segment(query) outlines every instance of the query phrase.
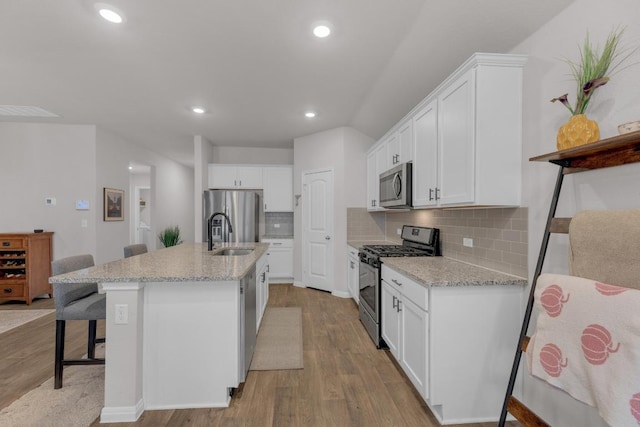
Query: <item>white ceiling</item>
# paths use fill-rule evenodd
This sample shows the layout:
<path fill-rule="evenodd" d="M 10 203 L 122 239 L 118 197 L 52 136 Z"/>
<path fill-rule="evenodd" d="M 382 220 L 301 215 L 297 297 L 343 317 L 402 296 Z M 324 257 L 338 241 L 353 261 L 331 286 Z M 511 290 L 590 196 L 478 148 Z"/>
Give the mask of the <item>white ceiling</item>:
<path fill-rule="evenodd" d="M 93 0 L 1 0 L 0 13 L 0 104 L 39 106 L 55 113 L 61 118 L 21 119 L 5 117 L 0 120 L 84 124 L 96 124 L 136 144 L 143 145 L 185 164 L 193 165 L 193 135 L 202 135 L 216 146 L 269 147 L 290 148 L 296 137 L 348 124 L 377 139 L 473 52 L 507 52 L 574 0 L 125 0 L 103 0 L 125 12 L 125 24 L 114 25 L 97 17 Z M 323 40 L 311 36 L 312 25 L 321 19 L 332 23 L 333 35 Z M 187 110 L 191 105 L 204 105 L 209 112 L 199 117 Z M 319 113 L 315 119 L 306 119 L 303 113 L 311 108 Z"/>

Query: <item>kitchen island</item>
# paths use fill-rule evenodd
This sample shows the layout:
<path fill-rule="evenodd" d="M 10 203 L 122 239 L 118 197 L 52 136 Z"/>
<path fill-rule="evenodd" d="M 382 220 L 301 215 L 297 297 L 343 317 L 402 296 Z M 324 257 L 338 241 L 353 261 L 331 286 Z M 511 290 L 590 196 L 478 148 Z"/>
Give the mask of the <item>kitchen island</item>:
<path fill-rule="evenodd" d="M 247 255 L 219 255 L 228 245 L 217 245 L 212 252 L 207 251 L 206 244 L 184 244 L 49 278 L 50 283 L 73 283 L 96 282 L 107 297 L 105 387 L 104 407 L 101 412 L 101 422 L 125 422 L 137 420 L 144 410 L 213 407 L 227 407 L 230 401 L 230 391 L 244 381 L 250 359 L 245 356 L 244 330 L 255 335 L 255 320 L 246 323 L 244 301 L 253 285 L 253 303 L 255 311 L 255 266 L 266 254 L 268 245 L 260 243 L 242 243 L 233 246 L 252 249 Z"/>

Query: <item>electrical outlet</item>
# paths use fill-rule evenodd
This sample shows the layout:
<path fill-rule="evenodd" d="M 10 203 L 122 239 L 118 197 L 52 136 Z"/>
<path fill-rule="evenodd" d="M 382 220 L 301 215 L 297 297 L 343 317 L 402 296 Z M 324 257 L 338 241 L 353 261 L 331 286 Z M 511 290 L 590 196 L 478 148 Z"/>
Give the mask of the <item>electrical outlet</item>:
<path fill-rule="evenodd" d="M 402 234 L 402 230 L 401 228 L 397 228 L 397 235 L 401 235 Z"/>
<path fill-rule="evenodd" d="M 82 228 L 86 228 L 88 227 L 88 223 L 87 219 L 82 219 L 81 222 L 81 226 Z"/>
<path fill-rule="evenodd" d="M 54 197 L 46 197 L 45 200 L 45 205 L 50 206 L 55 206 L 56 204 L 56 198 Z"/>
<path fill-rule="evenodd" d="M 128 324 L 128 304 L 115 304 L 115 318 L 114 323 L 117 324 Z"/>
<path fill-rule="evenodd" d="M 473 239 L 469 238 L 463 238 L 463 246 L 468 247 L 473 247 Z"/>
<path fill-rule="evenodd" d="M 272 225 L 274 226 L 272 227 L 276 228 L 280 228 L 280 224 L 277 223 Z"/>

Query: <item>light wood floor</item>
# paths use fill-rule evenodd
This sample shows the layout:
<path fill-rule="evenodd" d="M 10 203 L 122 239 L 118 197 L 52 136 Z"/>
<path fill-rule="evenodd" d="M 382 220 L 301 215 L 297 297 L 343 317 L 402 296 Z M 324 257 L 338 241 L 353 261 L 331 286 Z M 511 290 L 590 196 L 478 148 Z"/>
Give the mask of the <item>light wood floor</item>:
<path fill-rule="evenodd" d="M 269 307 L 301 306 L 303 311 L 304 369 L 284 371 L 250 371 L 245 384 L 234 396 L 229 408 L 155 411 L 146 411 L 137 423 L 101 424 L 97 418 L 92 426 L 318 426 L 440 426 L 387 351 L 377 350 L 359 322 L 357 307 L 352 300 L 337 298 L 328 293 L 310 289 L 302 289 L 286 285 L 270 285 Z M 54 313 L 0 335 L 0 409 L 53 376 Z M 67 346 L 72 354 L 82 355 L 85 351 L 86 321 L 76 325 L 72 321 L 68 328 Z M 29 308 L 53 308 L 52 300 L 38 300 Z M 489 427 L 495 423 L 466 424 L 469 427 Z M 0 305 L 0 309 L 13 309 L 17 306 Z"/>

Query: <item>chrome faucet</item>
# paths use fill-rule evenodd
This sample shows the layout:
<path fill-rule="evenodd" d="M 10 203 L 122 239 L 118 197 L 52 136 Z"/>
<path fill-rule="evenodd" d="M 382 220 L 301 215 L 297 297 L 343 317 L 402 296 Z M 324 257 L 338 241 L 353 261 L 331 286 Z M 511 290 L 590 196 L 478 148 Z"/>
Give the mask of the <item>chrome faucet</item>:
<path fill-rule="evenodd" d="M 219 215 L 225 217 L 228 228 L 228 232 L 224 237 L 222 241 L 228 241 L 228 233 L 232 233 L 233 233 L 233 229 L 228 215 L 222 212 L 215 212 L 209 217 L 208 222 L 208 251 L 212 251 L 213 247 L 213 239 L 212 230 L 214 216 L 215 217 Z"/>

